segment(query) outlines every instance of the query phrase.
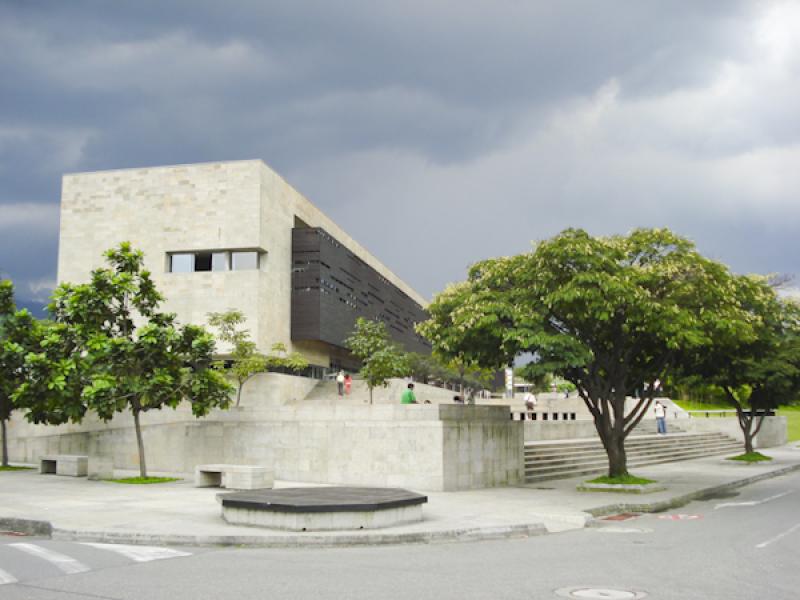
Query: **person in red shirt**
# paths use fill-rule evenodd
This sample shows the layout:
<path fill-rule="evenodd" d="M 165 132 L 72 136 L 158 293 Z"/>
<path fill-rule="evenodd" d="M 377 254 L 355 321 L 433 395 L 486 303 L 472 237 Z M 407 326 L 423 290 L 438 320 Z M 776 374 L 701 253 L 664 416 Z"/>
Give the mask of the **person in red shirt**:
<path fill-rule="evenodd" d="M 344 380 L 344 390 L 346 395 L 349 395 L 351 391 L 352 382 L 352 378 L 350 374 L 346 374 Z"/>

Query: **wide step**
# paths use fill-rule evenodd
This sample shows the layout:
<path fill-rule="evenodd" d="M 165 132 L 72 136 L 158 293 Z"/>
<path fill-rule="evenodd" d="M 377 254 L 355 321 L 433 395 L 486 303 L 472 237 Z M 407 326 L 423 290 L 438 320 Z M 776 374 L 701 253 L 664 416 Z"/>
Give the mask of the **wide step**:
<path fill-rule="evenodd" d="M 606 471 L 608 467 L 607 456 L 601 442 L 595 438 L 591 440 L 569 440 L 527 443 L 525 447 L 525 480 L 529 483 L 601 473 Z M 629 437 L 626 443 L 628 465 L 633 468 L 650 465 L 728 454 L 734 454 L 741 451 L 742 443 L 720 432 L 692 433 L 681 432 L 664 436 L 660 435 L 648 434 Z"/>

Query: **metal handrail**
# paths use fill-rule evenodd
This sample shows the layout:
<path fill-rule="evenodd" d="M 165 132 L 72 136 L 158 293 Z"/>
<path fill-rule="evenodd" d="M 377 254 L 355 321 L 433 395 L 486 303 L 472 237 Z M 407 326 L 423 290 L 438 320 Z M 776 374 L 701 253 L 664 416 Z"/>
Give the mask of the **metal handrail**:
<path fill-rule="evenodd" d="M 720 409 L 718 410 L 687 410 L 686 412 L 691 415 L 698 414 L 703 414 L 706 418 L 710 418 L 711 415 L 718 415 L 723 417 L 729 414 L 736 415 L 737 411 L 733 409 Z M 762 414 L 766 416 L 775 416 L 775 411 L 770 409 L 764 410 L 755 410 L 756 417 Z M 749 415 L 754 411 L 749 410 L 744 410 L 744 414 Z"/>

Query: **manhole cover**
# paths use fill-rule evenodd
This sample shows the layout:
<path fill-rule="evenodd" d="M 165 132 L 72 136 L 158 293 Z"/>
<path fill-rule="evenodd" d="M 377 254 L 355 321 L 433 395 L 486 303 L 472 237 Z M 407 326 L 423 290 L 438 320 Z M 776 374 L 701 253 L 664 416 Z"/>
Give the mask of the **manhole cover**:
<path fill-rule="evenodd" d="M 595 600 L 637 600 L 648 596 L 645 592 L 640 591 L 605 588 L 597 588 L 581 586 L 575 587 L 556 589 L 556 594 L 563 597 L 568 598 Z"/>

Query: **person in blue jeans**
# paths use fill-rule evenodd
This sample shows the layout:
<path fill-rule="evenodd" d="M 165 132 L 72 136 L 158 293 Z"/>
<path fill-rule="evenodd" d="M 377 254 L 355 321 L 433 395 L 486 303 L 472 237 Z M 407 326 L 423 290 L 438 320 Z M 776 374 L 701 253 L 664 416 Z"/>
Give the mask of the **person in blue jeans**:
<path fill-rule="evenodd" d="M 666 425 L 666 408 L 660 401 L 656 401 L 654 409 L 657 425 L 657 430 L 658 434 L 667 434 Z"/>

